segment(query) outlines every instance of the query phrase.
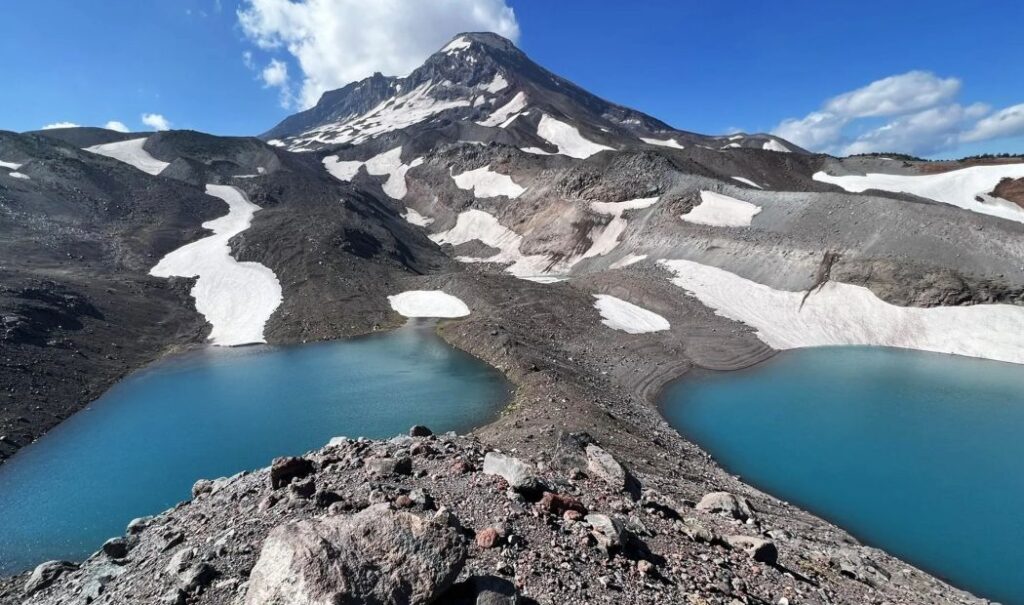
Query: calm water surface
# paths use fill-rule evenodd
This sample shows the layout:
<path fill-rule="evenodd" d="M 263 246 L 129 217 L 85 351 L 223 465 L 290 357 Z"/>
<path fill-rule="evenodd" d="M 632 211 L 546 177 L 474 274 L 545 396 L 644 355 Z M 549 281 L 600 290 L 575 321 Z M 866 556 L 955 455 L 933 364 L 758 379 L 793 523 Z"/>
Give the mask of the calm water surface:
<path fill-rule="evenodd" d="M 427 325 L 355 340 L 286 348 L 211 349 L 180 359 L 161 362 L 122 381 L 100 399 L 0 466 L 0 573 L 17 572 L 49 559 L 82 559 L 97 549 L 106 538 L 121 534 L 131 518 L 158 512 L 190 496 L 190 487 L 198 478 L 213 478 L 267 465 L 274 456 L 297 454 L 322 446 L 333 436 L 388 437 L 405 431 L 413 424 L 424 424 L 437 431 L 465 431 L 490 421 L 509 395 L 509 386 L 496 370 L 441 341 Z"/>
<path fill-rule="evenodd" d="M 934 354 L 878 348 L 825 348 L 786 352 L 761 365 L 740 372 L 706 373 L 684 379 L 667 388 L 662 404 L 664 415 L 677 429 L 702 446 L 732 472 L 775 495 L 798 504 L 838 524 L 866 542 L 882 548 L 976 594 L 1011 604 L 1024 605 L 1024 471 L 1024 366 Z"/>

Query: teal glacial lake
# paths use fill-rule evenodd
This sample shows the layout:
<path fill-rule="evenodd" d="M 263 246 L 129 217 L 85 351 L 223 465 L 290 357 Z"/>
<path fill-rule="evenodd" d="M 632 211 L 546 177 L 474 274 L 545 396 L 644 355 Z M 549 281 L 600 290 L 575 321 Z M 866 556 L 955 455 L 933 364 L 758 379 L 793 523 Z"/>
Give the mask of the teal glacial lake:
<path fill-rule="evenodd" d="M 323 446 L 334 436 L 383 438 L 406 432 L 414 424 L 428 425 L 435 431 L 466 431 L 491 421 L 510 395 L 510 386 L 496 370 L 441 341 L 427 324 L 354 340 L 281 348 L 210 349 L 156 364 L 121 381 L 105 395 L 0 466 L 0 573 L 18 572 L 50 559 L 84 559 L 109 537 L 121 535 L 130 519 L 162 511 L 190 497 L 190 488 L 197 479 L 221 477 L 265 466 L 276 456 L 299 454 Z"/>
<path fill-rule="evenodd" d="M 972 593 L 1008 604 L 1024 605 L 1024 565 L 1020 562 L 1024 533 L 1024 378 L 1023 366 L 967 358 L 892 349 L 858 347 L 810 349 L 786 352 L 752 368 L 736 372 L 703 372 L 680 380 L 666 389 L 661 408 L 668 422 L 715 457 L 725 468 L 764 490 L 830 520 L 868 544 L 883 549 Z"/>

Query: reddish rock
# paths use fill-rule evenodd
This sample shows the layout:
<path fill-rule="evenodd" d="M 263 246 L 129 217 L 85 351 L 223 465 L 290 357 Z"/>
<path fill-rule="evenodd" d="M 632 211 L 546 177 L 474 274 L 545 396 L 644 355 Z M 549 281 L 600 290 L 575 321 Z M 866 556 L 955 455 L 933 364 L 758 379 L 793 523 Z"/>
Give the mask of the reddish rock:
<path fill-rule="evenodd" d="M 545 512 L 558 516 L 562 516 L 568 511 L 574 511 L 584 516 L 587 512 L 586 507 L 577 499 L 570 496 L 562 495 L 551 492 L 545 492 L 538 503 L 538 507 Z"/>
<path fill-rule="evenodd" d="M 563 514 L 563 519 L 568 522 L 577 522 L 583 519 L 584 514 L 578 511 L 574 510 L 566 510 Z"/>
<path fill-rule="evenodd" d="M 500 534 L 494 527 L 489 527 L 476 532 L 476 543 L 480 548 L 489 549 L 495 547 L 500 540 Z"/>
<path fill-rule="evenodd" d="M 395 508 L 410 508 L 414 505 L 414 501 L 408 496 L 403 494 L 398 496 L 394 501 Z"/>
<path fill-rule="evenodd" d="M 457 460 L 451 467 L 453 474 L 465 474 L 470 472 L 474 472 L 475 468 L 473 464 L 464 460 Z"/>

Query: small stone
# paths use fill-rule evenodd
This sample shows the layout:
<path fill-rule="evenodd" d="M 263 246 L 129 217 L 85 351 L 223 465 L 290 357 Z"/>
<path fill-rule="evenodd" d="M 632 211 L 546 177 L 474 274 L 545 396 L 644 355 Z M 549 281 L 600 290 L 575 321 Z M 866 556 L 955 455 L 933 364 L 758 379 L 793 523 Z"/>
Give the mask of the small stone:
<path fill-rule="evenodd" d="M 654 566 L 651 562 L 641 559 L 637 564 L 637 569 L 640 574 L 645 576 L 649 574 L 653 571 Z"/>
<path fill-rule="evenodd" d="M 464 474 L 475 471 L 475 467 L 471 463 L 464 460 L 457 460 L 454 464 L 453 462 L 451 469 L 454 474 Z"/>
<path fill-rule="evenodd" d="M 402 509 L 412 508 L 415 504 L 412 499 L 408 496 L 403 494 L 398 496 L 394 501 L 394 507 Z"/>
<path fill-rule="evenodd" d="M 577 522 L 584 518 L 584 514 L 579 511 L 570 509 L 571 510 L 566 510 L 563 514 L 563 520 L 569 522 Z"/>
<path fill-rule="evenodd" d="M 165 593 L 160 602 L 165 605 L 186 605 L 187 601 L 187 594 L 181 588 L 175 588 Z"/>
<path fill-rule="evenodd" d="M 153 521 L 153 516 L 147 516 L 145 517 L 135 518 L 127 524 L 126 532 L 130 535 L 136 535 L 143 532 Z"/>
<path fill-rule="evenodd" d="M 433 433 L 428 427 L 420 425 L 413 425 L 409 430 L 409 437 L 425 437 L 432 436 Z"/>
<path fill-rule="evenodd" d="M 589 514 L 585 516 L 585 520 L 592 528 L 592 534 L 597 541 L 599 547 L 609 555 L 621 547 L 624 543 L 626 539 L 626 535 L 625 530 L 621 522 L 607 515 L 601 514 Z"/>
<path fill-rule="evenodd" d="M 634 500 L 639 499 L 641 491 L 640 484 L 630 472 L 609 453 L 597 445 L 590 444 L 586 446 L 587 466 L 589 472 L 605 481 L 613 489 L 627 492 Z"/>
<path fill-rule="evenodd" d="M 480 548 L 487 549 L 495 547 L 501 539 L 499 532 L 494 527 L 488 527 L 477 532 L 476 537 L 476 543 Z"/>
<path fill-rule="evenodd" d="M 313 462 L 307 459 L 300 457 L 280 457 L 274 459 L 271 468 L 270 473 L 271 485 L 273 489 L 277 489 L 286 485 L 293 480 L 305 477 L 313 473 L 315 469 Z"/>
<path fill-rule="evenodd" d="M 188 593 L 193 593 L 198 592 L 208 586 L 217 575 L 216 570 L 209 564 L 204 562 L 200 562 L 188 568 L 184 571 L 178 574 L 179 583 L 181 588 Z"/>
<path fill-rule="evenodd" d="M 212 493 L 214 484 L 212 480 L 200 479 L 193 484 L 191 492 L 193 499 L 196 499 L 203 495 Z"/>

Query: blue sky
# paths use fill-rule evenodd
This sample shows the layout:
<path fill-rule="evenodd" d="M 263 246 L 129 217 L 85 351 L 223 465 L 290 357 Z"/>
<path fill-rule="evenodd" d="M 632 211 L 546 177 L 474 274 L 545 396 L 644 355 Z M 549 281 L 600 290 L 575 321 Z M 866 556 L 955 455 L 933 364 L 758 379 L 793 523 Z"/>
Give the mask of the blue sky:
<path fill-rule="evenodd" d="M 0 25 L 0 55 L 4 62 L 5 85 L 0 88 L 0 129 L 27 130 L 62 121 L 99 126 L 116 119 L 133 130 L 150 129 L 140 121 L 143 114 L 160 114 L 174 128 L 192 128 L 220 134 L 258 134 L 320 92 L 375 69 L 394 72 L 412 67 L 461 28 L 491 28 L 518 37 L 518 44 L 539 63 L 608 99 L 643 110 L 680 128 L 705 133 L 775 131 L 808 146 L 836 153 L 880 148 L 940 156 L 982 152 L 1024 152 L 1024 35 L 1024 4 L 1018 0 L 842 2 L 684 1 L 603 2 L 576 0 L 306 0 L 299 8 L 285 0 L 107 0 L 101 3 L 72 0 L 9 2 Z M 239 8 L 251 15 L 247 26 L 239 22 Z"/>

